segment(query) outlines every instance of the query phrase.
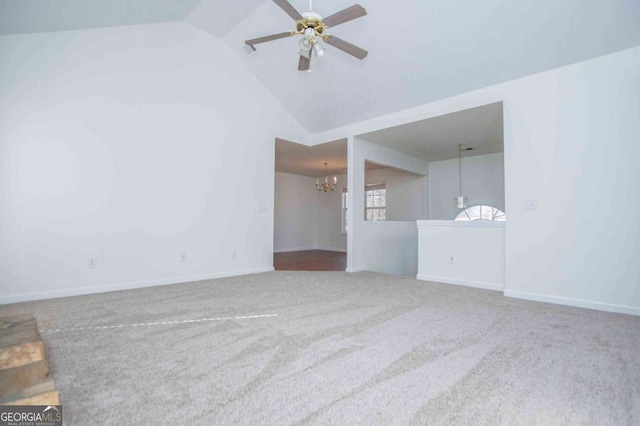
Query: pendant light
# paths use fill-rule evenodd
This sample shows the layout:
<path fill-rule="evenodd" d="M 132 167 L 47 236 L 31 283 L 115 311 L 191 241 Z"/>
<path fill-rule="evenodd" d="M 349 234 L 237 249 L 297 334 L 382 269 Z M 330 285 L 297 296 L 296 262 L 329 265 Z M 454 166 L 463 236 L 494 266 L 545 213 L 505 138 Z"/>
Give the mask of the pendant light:
<path fill-rule="evenodd" d="M 462 162 L 461 160 L 462 144 L 457 144 L 458 148 L 459 182 L 459 189 L 458 196 L 454 197 L 454 207 L 458 209 L 463 209 L 467 208 L 468 204 L 467 197 L 462 195 Z M 473 148 L 468 148 L 466 150 L 470 150 Z"/>

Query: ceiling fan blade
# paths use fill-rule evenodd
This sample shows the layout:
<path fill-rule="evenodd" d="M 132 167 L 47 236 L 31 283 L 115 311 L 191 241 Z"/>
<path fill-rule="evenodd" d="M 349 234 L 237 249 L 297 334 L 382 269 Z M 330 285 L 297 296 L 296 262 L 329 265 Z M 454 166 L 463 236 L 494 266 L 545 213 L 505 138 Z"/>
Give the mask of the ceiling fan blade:
<path fill-rule="evenodd" d="M 303 19 L 303 16 L 286 0 L 273 0 L 275 4 L 279 6 L 283 11 L 293 19 L 297 21 Z"/>
<path fill-rule="evenodd" d="M 367 51 L 352 44 L 332 35 L 329 35 L 323 39 L 326 43 L 331 45 L 357 58 L 362 60 L 368 55 Z"/>
<path fill-rule="evenodd" d="M 299 71 L 308 71 L 310 68 L 310 60 L 311 54 L 309 58 L 303 57 L 305 56 L 300 55 L 299 63 L 298 68 Z"/>
<path fill-rule="evenodd" d="M 366 15 L 367 13 L 365 9 L 359 4 L 354 5 L 327 17 L 323 19 L 324 24 L 328 27 L 333 27 L 343 23 Z"/>
<path fill-rule="evenodd" d="M 249 40 L 246 40 L 245 43 L 250 46 L 261 43 L 288 37 L 293 35 L 293 33 L 291 32 L 285 32 L 283 33 L 275 34 Z"/>

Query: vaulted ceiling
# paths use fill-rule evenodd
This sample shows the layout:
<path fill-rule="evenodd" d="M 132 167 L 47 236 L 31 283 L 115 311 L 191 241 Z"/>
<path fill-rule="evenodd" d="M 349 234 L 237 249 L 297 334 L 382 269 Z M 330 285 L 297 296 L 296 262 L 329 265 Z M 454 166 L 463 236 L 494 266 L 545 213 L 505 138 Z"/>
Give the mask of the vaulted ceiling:
<path fill-rule="evenodd" d="M 383 0 L 358 0 L 367 10 L 368 16 L 334 27 L 330 32 L 369 51 L 368 57 L 360 61 L 328 45 L 325 57 L 313 60 L 311 73 L 297 71 L 297 38 L 293 37 L 258 45 L 258 51 L 249 56 L 243 48 L 244 40 L 294 29 L 293 21 L 270 0 L 0 0 L 0 34 L 53 31 L 183 20 L 224 40 L 230 48 L 310 133 L 314 133 L 419 105 L 479 88 L 635 46 L 640 44 L 640 0 L 455 0 L 405 0 L 398 2 Z M 315 0 L 314 11 L 326 16 L 353 4 L 356 0 Z M 300 12 L 308 9 L 308 0 L 289 0 Z"/>
<path fill-rule="evenodd" d="M 289 38 L 258 45 L 258 53 L 247 55 L 242 48 L 243 40 L 293 29 L 293 21 L 272 2 L 264 2 L 223 37 L 228 45 L 254 73 L 310 132 L 314 133 L 423 104 L 472 90 L 627 48 L 640 44 L 640 1 L 636 0 L 405 0 L 398 2 L 383 0 L 359 0 L 368 12 L 368 16 L 334 27 L 330 32 L 369 51 L 369 55 L 361 61 L 328 46 L 325 57 L 312 61 L 312 73 L 297 71 L 297 38 Z M 325 16 L 354 4 L 354 0 L 315 0 L 313 10 Z M 307 10 L 307 0 L 289 0 L 299 10 Z"/>
<path fill-rule="evenodd" d="M 84 29 L 176 21 L 184 19 L 201 0 L 0 0 L 0 34 L 32 33 Z"/>

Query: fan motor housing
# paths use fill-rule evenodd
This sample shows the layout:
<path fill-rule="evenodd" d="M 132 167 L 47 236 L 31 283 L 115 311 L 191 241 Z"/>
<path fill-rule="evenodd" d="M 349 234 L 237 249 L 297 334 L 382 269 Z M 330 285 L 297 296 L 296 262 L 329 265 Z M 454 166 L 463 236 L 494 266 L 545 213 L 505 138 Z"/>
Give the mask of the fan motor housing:
<path fill-rule="evenodd" d="M 322 20 L 322 16 L 316 13 L 312 12 L 306 12 L 302 14 L 303 19 L 296 21 L 296 26 L 297 32 L 302 33 L 305 29 L 310 28 L 314 29 L 317 34 L 322 34 L 326 28 Z"/>

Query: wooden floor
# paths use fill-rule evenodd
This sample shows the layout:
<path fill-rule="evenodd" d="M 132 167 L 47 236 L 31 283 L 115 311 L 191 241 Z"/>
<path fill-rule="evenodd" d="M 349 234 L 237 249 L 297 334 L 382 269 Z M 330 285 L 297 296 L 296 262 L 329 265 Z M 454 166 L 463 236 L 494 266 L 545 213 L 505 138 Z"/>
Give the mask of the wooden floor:
<path fill-rule="evenodd" d="M 346 253 L 342 252 L 338 252 L 321 250 L 308 250 L 301 251 L 274 253 L 274 264 L 275 270 L 291 270 L 314 271 L 344 271 L 346 267 Z"/>

